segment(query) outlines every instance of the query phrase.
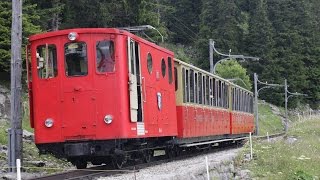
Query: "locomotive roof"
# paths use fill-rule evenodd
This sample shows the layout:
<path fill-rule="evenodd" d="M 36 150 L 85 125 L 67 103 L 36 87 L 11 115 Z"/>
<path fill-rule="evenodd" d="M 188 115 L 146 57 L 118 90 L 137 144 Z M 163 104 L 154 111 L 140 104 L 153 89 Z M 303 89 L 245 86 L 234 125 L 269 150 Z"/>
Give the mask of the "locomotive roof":
<path fill-rule="evenodd" d="M 232 82 L 219 76 L 204 70 L 199 68 L 195 66 L 182 61 L 178 59 L 174 58 L 174 62 L 175 61 L 180 64 L 182 64 L 182 65 L 191 69 L 193 69 L 197 71 L 210 76 L 216 78 L 214 79 L 218 79 L 226 82 L 232 85 L 233 86 L 243 90 L 251 94 L 252 94 L 252 92 Z"/>
<path fill-rule="evenodd" d="M 75 32 L 79 34 L 104 34 L 102 33 L 109 34 L 117 34 L 126 35 L 134 39 L 135 40 L 148 45 L 151 46 L 152 46 L 160 50 L 172 55 L 174 54 L 173 52 L 167 49 L 157 45 L 156 44 L 146 40 L 127 31 L 115 28 L 76 28 L 74 29 L 68 29 L 55 31 L 40 33 L 41 34 L 32 35 L 29 37 L 29 41 L 31 42 L 37 40 L 51 37 L 67 35 L 71 32 Z"/>

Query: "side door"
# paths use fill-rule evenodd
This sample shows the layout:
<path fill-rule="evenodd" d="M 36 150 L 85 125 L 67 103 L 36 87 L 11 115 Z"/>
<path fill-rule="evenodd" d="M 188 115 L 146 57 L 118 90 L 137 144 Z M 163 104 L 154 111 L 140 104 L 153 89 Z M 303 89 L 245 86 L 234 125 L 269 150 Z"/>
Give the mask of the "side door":
<path fill-rule="evenodd" d="M 143 111 L 142 107 L 143 99 L 141 91 L 142 93 L 142 83 L 140 63 L 140 48 L 139 43 L 128 37 L 128 71 L 129 83 L 128 81 L 129 86 L 130 106 L 130 116 L 131 122 L 143 122 Z M 140 127 L 138 124 L 138 136 L 139 134 Z M 144 125 L 143 127 L 143 135 L 144 133 Z"/>

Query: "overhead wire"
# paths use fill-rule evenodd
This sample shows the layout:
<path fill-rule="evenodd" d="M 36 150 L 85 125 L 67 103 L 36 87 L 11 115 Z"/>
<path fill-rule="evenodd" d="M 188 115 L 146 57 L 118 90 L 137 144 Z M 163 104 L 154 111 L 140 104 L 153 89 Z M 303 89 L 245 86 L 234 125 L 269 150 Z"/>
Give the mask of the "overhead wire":
<path fill-rule="evenodd" d="M 187 28 L 189 27 L 185 25 L 182 21 L 177 18 L 173 16 L 172 15 L 173 18 L 185 27 L 192 33 L 196 36 L 198 37 L 198 35 L 193 31 L 189 28 Z"/>

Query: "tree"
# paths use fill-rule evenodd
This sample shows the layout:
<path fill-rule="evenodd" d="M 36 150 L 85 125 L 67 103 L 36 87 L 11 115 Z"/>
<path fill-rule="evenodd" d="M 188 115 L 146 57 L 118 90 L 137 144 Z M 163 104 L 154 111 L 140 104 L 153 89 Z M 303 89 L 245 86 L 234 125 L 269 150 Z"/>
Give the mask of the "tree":
<path fill-rule="evenodd" d="M 4 72 L 9 72 L 10 70 L 10 59 L 11 55 L 10 54 L 11 42 L 10 37 L 11 39 L 10 31 L 11 33 L 11 2 L 9 1 L 0 1 L 0 35 L 1 33 L 0 40 L 0 70 Z"/>
<path fill-rule="evenodd" d="M 200 17 L 200 29 L 197 42 L 196 42 L 198 49 L 199 59 L 196 63 L 202 68 L 208 70 L 209 68 L 209 63 L 208 59 L 209 55 L 208 44 L 210 38 L 213 38 L 215 42 L 218 46 L 221 52 L 225 52 L 232 48 L 232 53 L 238 53 L 239 45 L 241 41 L 242 34 L 242 30 L 239 25 L 240 23 L 241 12 L 236 3 L 234 1 L 214 0 L 216 1 L 208 0 L 202 0 L 202 9 Z M 214 59 L 217 61 L 221 58 L 215 55 Z"/>
<path fill-rule="evenodd" d="M 267 1 L 268 11 L 268 18 L 272 24 L 274 37 L 273 38 L 274 43 L 272 49 L 270 58 L 264 66 L 264 69 L 261 76 L 261 79 L 283 84 L 284 79 L 287 79 L 291 89 L 295 91 L 304 93 L 304 89 L 308 86 L 308 69 L 306 65 L 310 51 L 309 47 L 311 46 L 310 40 L 312 33 L 310 32 L 311 26 L 311 21 L 305 1 L 293 0 L 285 0 L 281 1 Z M 284 104 L 284 100 L 274 98 L 276 94 L 268 93 L 262 96 L 263 98 L 275 104 L 280 105 Z"/>
<path fill-rule="evenodd" d="M 246 89 L 251 90 L 252 86 L 252 84 L 245 68 L 244 68 L 235 60 L 228 60 L 226 61 L 222 61 L 221 63 L 217 64 L 216 71 L 218 75 L 226 79 L 228 79 L 238 85 L 245 88 Z"/>
<path fill-rule="evenodd" d="M 199 30 L 200 19 L 199 16 L 201 12 L 202 3 L 201 1 L 183 0 L 171 0 L 170 3 L 173 7 L 173 9 L 170 9 L 169 13 L 166 14 L 165 19 L 166 24 L 170 34 L 170 39 L 173 43 L 186 44 L 191 44 L 197 39 L 197 35 Z"/>
<path fill-rule="evenodd" d="M 272 25 L 268 18 L 267 7 L 266 1 L 262 0 L 255 1 L 247 1 L 248 7 L 249 18 L 248 25 L 248 33 L 244 35 L 245 39 L 242 48 L 242 52 L 250 56 L 259 57 L 261 59 L 257 62 L 246 63 L 246 67 L 247 67 L 250 74 L 256 73 L 261 74 L 263 71 L 265 65 L 269 64 L 272 59 L 272 49 L 274 45 L 273 36 L 273 32 Z"/>
<path fill-rule="evenodd" d="M 59 29 L 60 27 L 61 22 L 62 18 L 62 13 L 64 9 L 64 5 L 66 4 L 60 0 L 48 0 L 44 1 L 32 0 L 28 0 L 30 1 L 30 3 L 38 5 L 36 6 L 37 16 L 38 14 L 40 18 L 36 24 L 41 26 L 42 29 L 48 31 L 55 31 Z"/>
<path fill-rule="evenodd" d="M 0 1 L 0 30 L 1 34 L 0 39 L 0 69 L 1 71 L 9 74 L 10 70 L 10 62 L 11 58 L 10 54 L 11 44 L 11 38 L 10 34 L 11 30 L 11 20 L 12 14 L 11 5 L 11 1 L 7 0 L 3 0 L 5 1 Z M 37 15 L 36 6 L 35 4 L 31 4 L 29 1 L 25 1 L 23 5 L 23 17 L 22 21 L 23 29 L 23 45 L 24 47 L 27 43 L 27 37 L 32 34 L 41 32 L 40 26 L 35 25 L 37 21 L 41 18 Z"/>

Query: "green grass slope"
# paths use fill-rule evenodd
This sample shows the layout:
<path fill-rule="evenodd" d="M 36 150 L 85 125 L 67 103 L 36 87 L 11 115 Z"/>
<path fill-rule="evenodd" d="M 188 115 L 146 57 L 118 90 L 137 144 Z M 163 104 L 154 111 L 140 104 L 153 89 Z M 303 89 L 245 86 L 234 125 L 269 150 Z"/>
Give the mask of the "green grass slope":
<path fill-rule="evenodd" d="M 273 110 L 271 107 L 272 105 L 265 103 L 259 103 L 258 112 L 259 110 L 259 135 L 261 135 L 262 136 L 267 134 L 267 131 L 269 134 L 273 134 L 283 132 L 283 127 L 281 117 L 278 115 L 281 114 L 281 110 L 274 106 Z"/>
<path fill-rule="evenodd" d="M 294 122 L 289 130 L 288 135 L 283 138 L 279 138 L 276 142 L 256 141 L 253 143 L 254 159 L 247 163 L 243 164 L 243 168 L 250 169 L 253 173 L 253 178 L 264 179 L 287 179 L 306 180 L 319 179 L 320 175 L 320 116 L 319 118 L 309 119 L 298 122 Z M 250 152 L 248 146 L 244 153 Z"/>

